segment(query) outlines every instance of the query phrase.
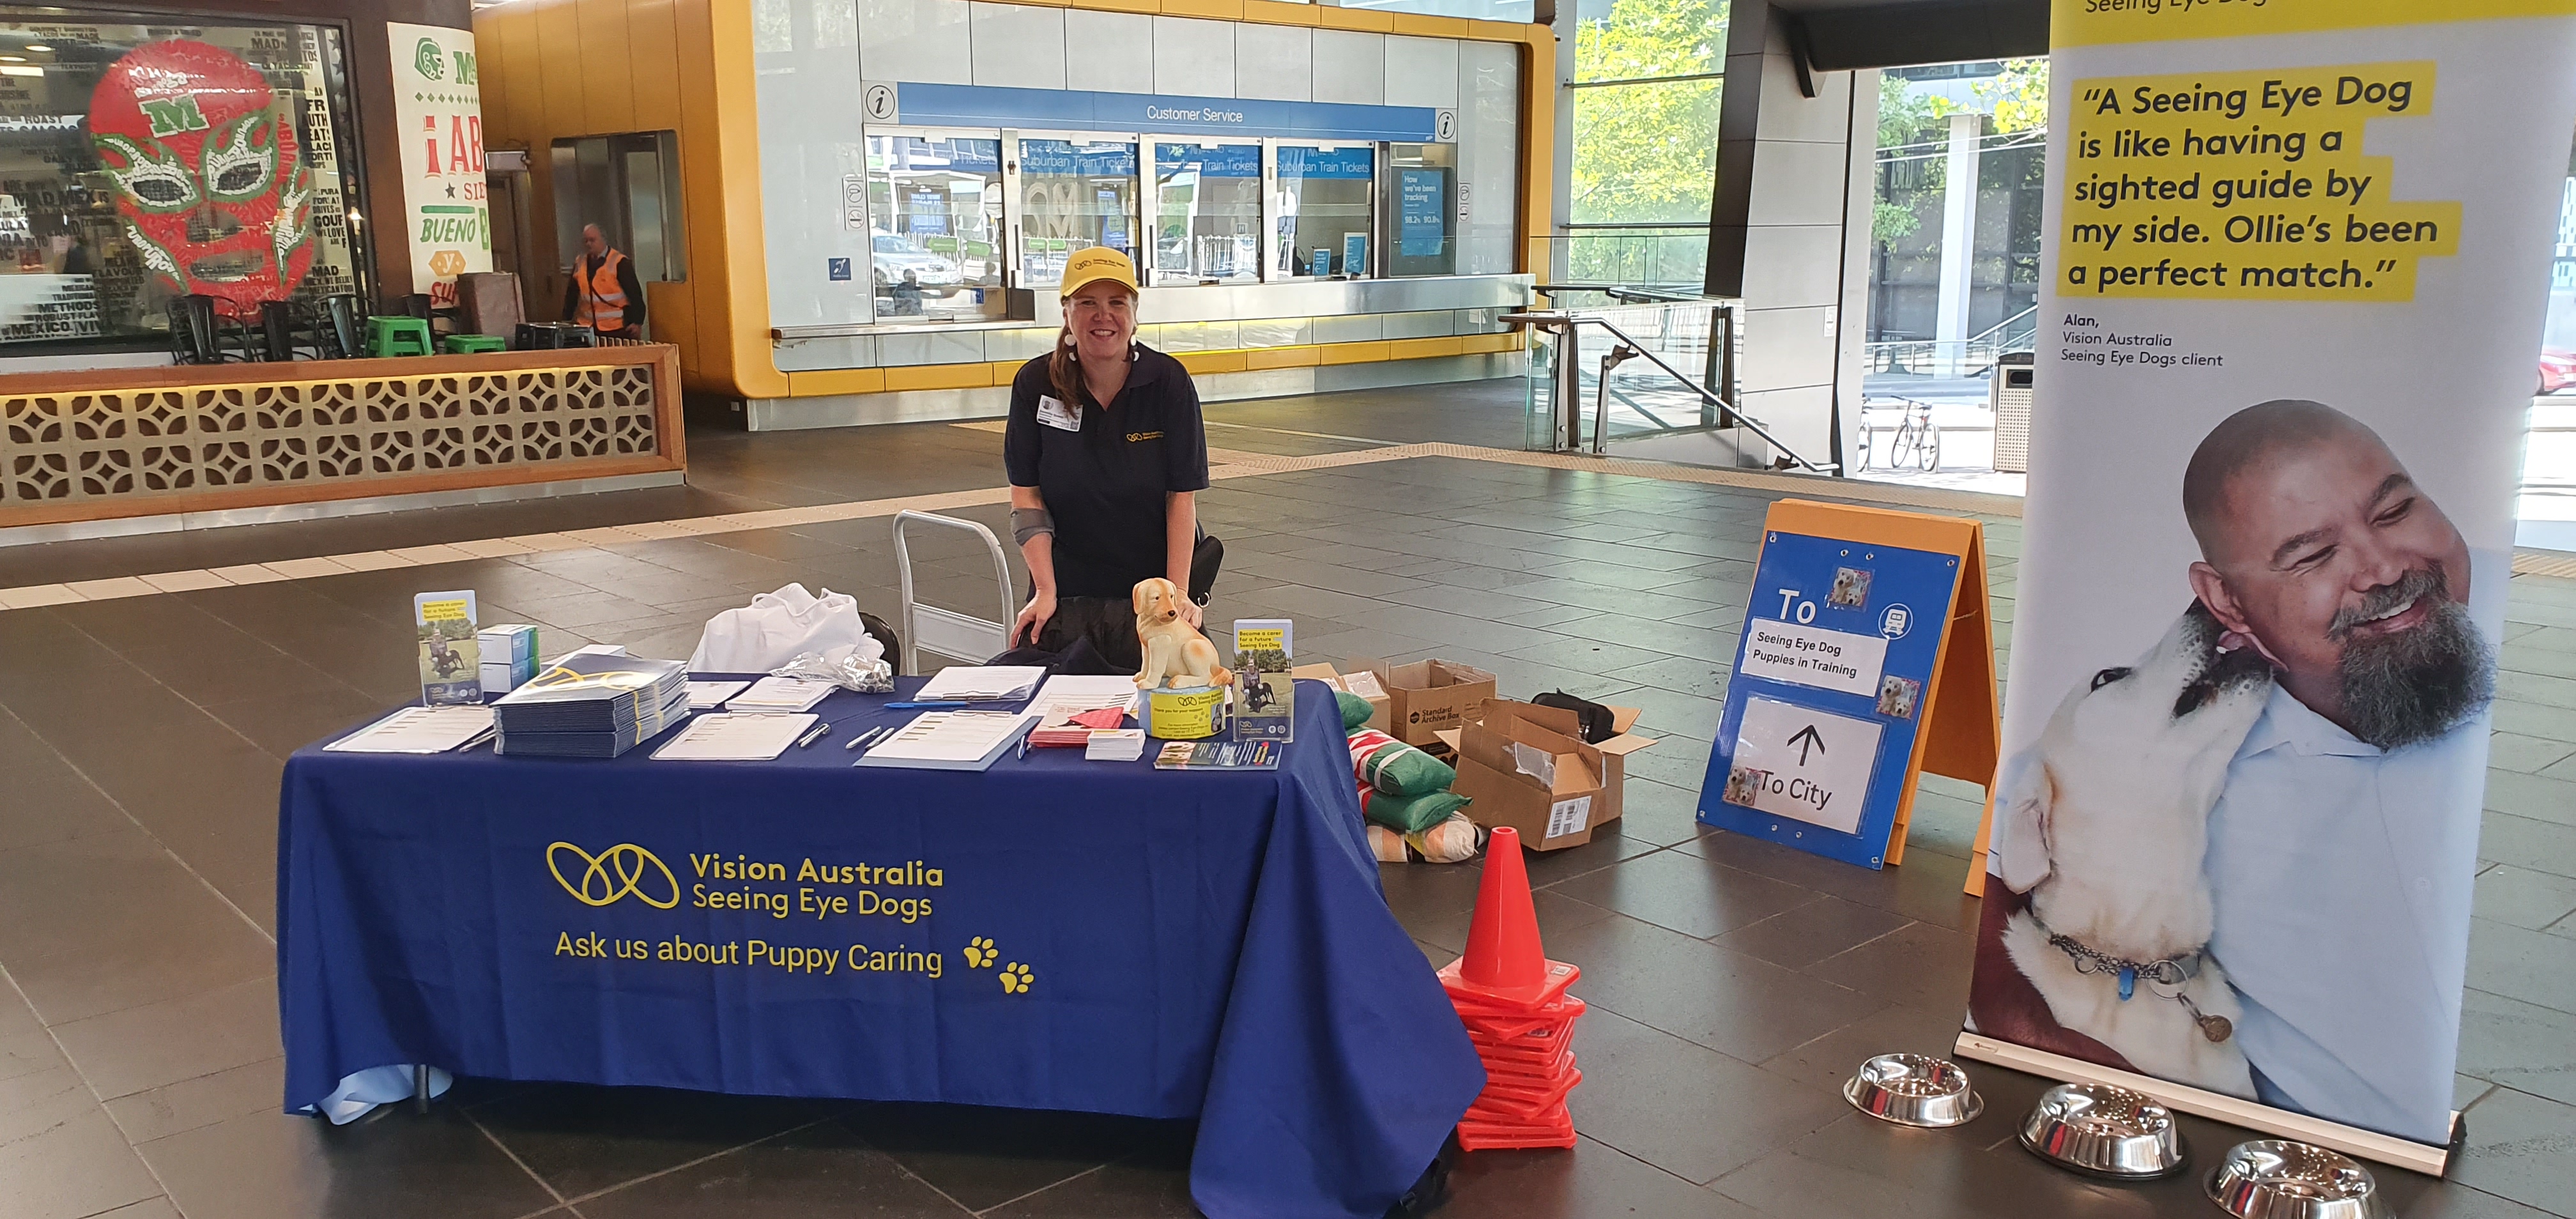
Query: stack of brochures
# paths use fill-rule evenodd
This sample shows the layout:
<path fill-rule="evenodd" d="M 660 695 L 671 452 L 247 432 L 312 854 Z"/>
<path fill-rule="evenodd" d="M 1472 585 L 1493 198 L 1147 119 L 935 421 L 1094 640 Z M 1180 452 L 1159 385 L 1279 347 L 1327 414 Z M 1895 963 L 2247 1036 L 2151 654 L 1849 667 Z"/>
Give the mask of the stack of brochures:
<path fill-rule="evenodd" d="M 687 670 L 684 663 L 616 655 L 576 654 L 567 656 L 493 704 L 497 729 L 496 752 L 506 755 L 613 758 L 668 729 L 688 714 Z"/>

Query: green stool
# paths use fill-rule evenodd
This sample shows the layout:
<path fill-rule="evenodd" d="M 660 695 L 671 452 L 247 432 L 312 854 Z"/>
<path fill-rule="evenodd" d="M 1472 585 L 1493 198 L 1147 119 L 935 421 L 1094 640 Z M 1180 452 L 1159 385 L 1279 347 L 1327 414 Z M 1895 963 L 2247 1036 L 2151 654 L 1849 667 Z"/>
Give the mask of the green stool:
<path fill-rule="evenodd" d="M 441 340 L 444 353 L 452 355 L 507 351 L 507 341 L 503 336 L 478 334 L 452 334 Z"/>
<path fill-rule="evenodd" d="M 433 353 L 429 321 L 420 318 L 389 315 L 373 315 L 368 318 L 369 354 L 378 358 L 398 356 L 425 356 Z"/>

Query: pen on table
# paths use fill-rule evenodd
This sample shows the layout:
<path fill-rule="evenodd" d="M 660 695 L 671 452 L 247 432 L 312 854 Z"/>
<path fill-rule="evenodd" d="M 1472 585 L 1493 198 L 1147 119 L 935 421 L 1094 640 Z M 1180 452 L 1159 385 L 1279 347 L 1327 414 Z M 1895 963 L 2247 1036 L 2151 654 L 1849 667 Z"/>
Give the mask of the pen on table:
<path fill-rule="evenodd" d="M 831 730 L 831 725 L 827 722 L 819 722 L 796 742 L 796 747 L 801 749 L 809 746 Z"/>
<path fill-rule="evenodd" d="M 888 726 L 880 726 L 866 731 L 854 737 L 844 746 L 845 750 L 855 750 L 860 749 L 874 742 L 893 729 Z"/>
<path fill-rule="evenodd" d="M 931 700 L 921 701 L 894 702 L 883 705 L 884 709 L 912 709 L 921 710 L 944 709 L 958 709 L 967 707 L 968 703 L 963 700 Z"/>

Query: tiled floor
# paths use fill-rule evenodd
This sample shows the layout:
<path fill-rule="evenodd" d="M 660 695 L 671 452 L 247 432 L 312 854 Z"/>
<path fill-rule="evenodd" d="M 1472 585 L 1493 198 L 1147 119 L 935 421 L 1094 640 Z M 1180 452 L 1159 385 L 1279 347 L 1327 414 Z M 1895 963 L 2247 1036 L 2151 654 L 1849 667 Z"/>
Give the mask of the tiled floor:
<path fill-rule="evenodd" d="M 561 1215 L 1187 1216 L 1187 1130 L 1163 1124 L 1015 1113 L 465 1082 L 427 1117 L 392 1111 L 344 1129 L 282 1116 L 271 938 L 276 774 L 291 749 L 409 695 L 408 595 L 426 587 L 475 587 L 491 615 L 540 622 L 547 648 L 612 639 L 652 655 L 685 656 L 707 614 L 792 579 L 848 590 L 888 614 L 894 581 L 887 521 L 874 517 L 0 611 L 0 1207 L 5 1216 Z M 1928 1134 L 1878 1126 L 1848 1111 L 1834 1087 L 1869 1052 L 1945 1049 L 1963 1006 L 1975 902 L 1958 894 L 1981 797 L 1968 785 L 1928 780 L 1906 866 L 1875 874 L 1698 828 L 1692 818 L 1764 503 L 1778 493 L 1436 457 L 1232 478 L 1207 494 L 1203 515 L 1230 547 L 1215 615 L 1296 617 L 1302 658 L 1451 656 L 1495 670 L 1508 694 L 1560 688 L 1641 707 L 1663 744 L 1633 760 L 1628 817 L 1591 845 L 1531 859 L 1550 953 L 1585 967 L 1577 1149 L 1467 1156 L 1446 1213 L 1465 1216 L 2205 1215 L 2193 1182 L 2105 1187 L 2044 1167 L 2012 1145 L 2011 1126 L 2043 1084 L 1996 1068 L 1977 1070 L 1990 1109 L 1968 1129 Z M 2515 579 L 2461 1066 L 2470 1143 L 2448 1183 L 2382 1172 L 2404 1216 L 2576 1216 L 2576 581 Z M 0 551 L 0 588 L 256 563 L 725 513 L 990 488 L 1001 482 L 995 437 L 978 429 L 923 425 L 795 436 L 696 435 L 691 486 L 670 491 Z M 1496 384 L 1213 407 L 1215 443 L 1244 452 L 1317 455 L 1401 440 L 1515 446 L 1520 390 Z M 1476 871 L 1415 865 L 1384 870 L 1388 900 L 1432 960 L 1462 947 Z M 926 596 L 971 610 L 993 595 L 981 558 L 953 546 L 934 552 Z M 2008 631 L 2018 526 L 1989 517 L 1999 615 Z M 2243 1135 L 2194 1119 L 2185 1129 L 2204 1160 Z M 1000 526 L 996 506 L 962 513 Z"/>

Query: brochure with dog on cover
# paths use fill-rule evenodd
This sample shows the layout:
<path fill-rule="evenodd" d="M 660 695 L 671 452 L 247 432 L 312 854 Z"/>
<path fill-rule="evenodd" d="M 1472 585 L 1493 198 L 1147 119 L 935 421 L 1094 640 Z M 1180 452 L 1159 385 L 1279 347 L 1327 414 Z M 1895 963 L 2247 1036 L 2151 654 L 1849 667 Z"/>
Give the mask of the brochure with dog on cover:
<path fill-rule="evenodd" d="M 1234 625 L 1237 704 L 1233 712 L 1235 740 L 1287 741 L 1293 739 L 1294 715 L 1294 682 L 1289 672 L 1293 664 L 1293 621 L 1285 619 L 1240 619 Z"/>
<path fill-rule="evenodd" d="M 2057 5 L 2034 421 L 2000 772 L 1963 1056 L 2092 1079 L 2105 1067 L 2244 1102 L 2231 1121 L 2435 1174 L 2450 1142 L 2496 664 L 2516 536 L 2515 493 L 2576 105 L 2576 8 L 2460 0 L 2441 6 L 2204 5 L 2150 22 L 2116 6 Z M 2309 200 L 2284 214 L 2231 205 L 2268 182 Z M 2139 180 L 2226 188 L 2228 194 L 2139 194 Z"/>

